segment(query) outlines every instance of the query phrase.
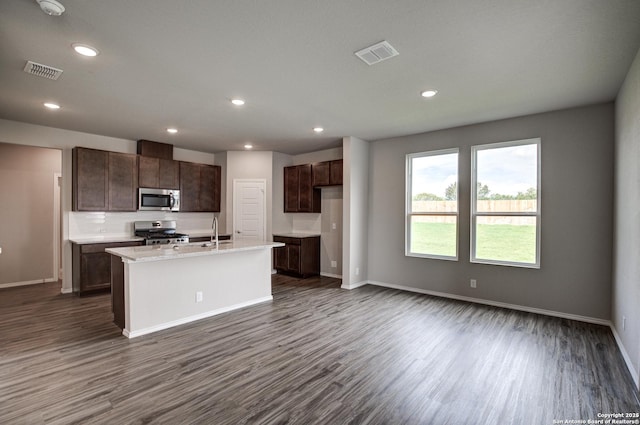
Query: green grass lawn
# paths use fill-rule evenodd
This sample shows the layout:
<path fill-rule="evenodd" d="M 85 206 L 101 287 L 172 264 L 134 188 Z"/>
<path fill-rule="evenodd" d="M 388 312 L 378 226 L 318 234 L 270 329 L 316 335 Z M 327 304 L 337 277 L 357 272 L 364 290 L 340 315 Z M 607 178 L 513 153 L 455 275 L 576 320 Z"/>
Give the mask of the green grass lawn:
<path fill-rule="evenodd" d="M 535 264 L 536 245 L 536 229 L 533 225 L 480 224 L 478 226 L 477 237 L 476 258 L 481 259 L 528 263 Z M 412 227 L 412 234 L 411 252 L 443 256 L 455 256 L 456 240 L 456 228 L 454 224 L 442 223 L 425 223 L 415 222 Z"/>

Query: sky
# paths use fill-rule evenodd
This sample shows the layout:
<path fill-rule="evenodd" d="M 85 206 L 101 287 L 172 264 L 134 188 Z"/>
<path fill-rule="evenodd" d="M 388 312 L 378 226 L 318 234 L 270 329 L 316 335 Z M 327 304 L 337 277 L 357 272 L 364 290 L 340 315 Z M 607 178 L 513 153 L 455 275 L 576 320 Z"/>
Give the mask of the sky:
<path fill-rule="evenodd" d="M 537 144 L 526 145 L 478 150 L 477 160 L 478 176 L 477 181 L 489 187 L 490 193 L 496 194 L 515 195 L 537 185 Z M 425 192 L 434 194 L 444 198 L 446 188 L 452 183 L 457 181 L 457 153 L 422 157 L 413 159 L 413 185 L 412 189 L 413 195 Z"/>

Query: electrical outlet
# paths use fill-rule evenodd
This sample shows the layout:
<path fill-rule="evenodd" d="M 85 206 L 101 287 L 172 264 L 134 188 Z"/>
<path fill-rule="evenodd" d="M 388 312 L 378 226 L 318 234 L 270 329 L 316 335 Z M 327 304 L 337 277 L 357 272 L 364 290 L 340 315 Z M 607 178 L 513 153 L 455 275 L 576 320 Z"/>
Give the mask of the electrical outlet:
<path fill-rule="evenodd" d="M 106 229 L 102 227 L 100 229 L 99 227 L 99 232 L 102 233 L 106 233 Z"/>
<path fill-rule="evenodd" d="M 623 316 L 622 319 L 622 329 L 625 330 L 626 330 L 626 316 Z"/>
<path fill-rule="evenodd" d="M 203 292 L 199 291 L 197 291 L 196 294 L 196 303 L 199 303 L 203 301 Z"/>
<path fill-rule="evenodd" d="M 331 262 L 331 267 L 333 268 L 337 268 L 337 261 L 333 260 Z"/>
<path fill-rule="evenodd" d="M 356 275 L 359 275 L 360 271 L 359 267 L 356 267 L 355 272 Z"/>
<path fill-rule="evenodd" d="M 473 288 L 477 288 L 477 283 L 476 279 L 471 279 L 470 282 L 470 287 Z"/>
<path fill-rule="evenodd" d="M 332 230 L 336 230 L 337 226 L 336 227 L 336 223 L 332 223 Z"/>

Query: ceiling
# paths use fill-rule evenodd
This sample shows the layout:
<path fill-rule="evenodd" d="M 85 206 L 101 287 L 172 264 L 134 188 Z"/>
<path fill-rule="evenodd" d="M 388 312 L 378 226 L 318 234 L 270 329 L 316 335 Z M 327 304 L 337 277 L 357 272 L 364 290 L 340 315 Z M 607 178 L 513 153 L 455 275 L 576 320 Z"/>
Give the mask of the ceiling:
<path fill-rule="evenodd" d="M 44 14 L 35 0 L 2 0 L 0 4 L 0 118 L 132 140 L 146 139 L 169 143 L 182 148 L 208 152 L 242 149 L 249 141 L 256 149 L 295 154 L 340 146 L 344 135 L 370 140 L 379 139 L 613 100 L 640 46 L 640 1 L 634 0 L 284 0 L 270 1 L 248 0 L 110 0 L 106 1 L 60 0 L 67 10 L 60 18 Z M 368 67 L 353 52 L 386 39 L 400 55 Z M 27 60 L 64 70 L 56 82 L 22 72 Z M 92 45 L 101 51 L 96 58 L 81 57 L 70 46 L 77 42 Z M 421 90 L 436 88 L 438 95 L 428 100 L 420 96 Z M 47 101 L 58 102 L 63 108 L 53 112 L 41 106 Z M 234 96 L 247 100 L 240 108 L 229 102 Z M 311 131 L 316 125 L 326 128 L 321 135 Z M 165 130 L 175 126 L 180 132 L 171 136 Z"/>

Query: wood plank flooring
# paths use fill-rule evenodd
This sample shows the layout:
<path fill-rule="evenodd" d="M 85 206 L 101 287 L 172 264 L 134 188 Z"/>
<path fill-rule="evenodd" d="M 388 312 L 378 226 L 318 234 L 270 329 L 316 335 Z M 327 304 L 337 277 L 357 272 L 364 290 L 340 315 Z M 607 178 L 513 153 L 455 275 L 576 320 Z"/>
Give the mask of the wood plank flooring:
<path fill-rule="evenodd" d="M 273 283 L 274 301 L 131 340 L 124 338 L 112 323 L 109 295 L 82 298 L 59 294 L 59 285 L 49 284 L 0 290 L 0 424 L 441 424 L 509 424 L 552 425 L 554 420 L 597 419 L 598 413 L 640 412 L 633 385 L 609 328 L 584 323 L 369 286 L 350 291 L 339 289 L 340 280 L 326 278 L 298 279 L 274 275 Z"/>

